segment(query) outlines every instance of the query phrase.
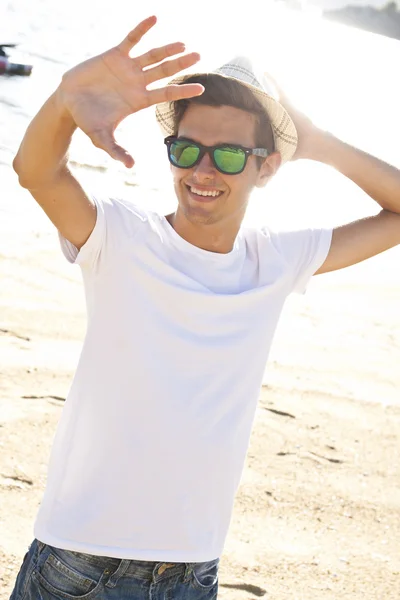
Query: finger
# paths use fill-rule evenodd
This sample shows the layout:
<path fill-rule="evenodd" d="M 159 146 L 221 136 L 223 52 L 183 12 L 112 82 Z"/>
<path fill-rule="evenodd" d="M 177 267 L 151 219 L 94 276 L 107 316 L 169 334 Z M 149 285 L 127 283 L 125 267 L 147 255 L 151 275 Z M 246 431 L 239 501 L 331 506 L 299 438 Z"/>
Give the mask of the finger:
<path fill-rule="evenodd" d="M 149 105 L 157 104 L 159 103 L 176 101 L 182 99 L 189 98 L 201 95 L 204 91 L 204 87 L 200 84 L 194 84 L 172 85 L 165 86 L 165 87 L 149 91 L 148 94 Z"/>
<path fill-rule="evenodd" d="M 185 48 L 184 44 L 180 42 L 176 42 L 157 48 L 155 48 L 140 56 L 135 59 L 138 63 L 141 68 L 144 68 L 156 63 L 160 62 L 169 57 L 179 53 L 184 52 Z"/>
<path fill-rule="evenodd" d="M 156 16 L 151 16 L 144 20 L 135 27 L 125 38 L 117 47 L 122 53 L 128 55 L 130 51 L 141 39 L 155 24 L 157 20 Z"/>
<path fill-rule="evenodd" d="M 134 159 L 124 148 L 117 144 L 115 139 L 113 133 L 106 131 L 100 131 L 96 132 L 93 132 L 90 137 L 94 145 L 108 153 L 113 159 L 122 162 L 127 168 L 131 168 L 134 164 Z"/>
<path fill-rule="evenodd" d="M 144 71 L 145 85 L 147 85 L 161 79 L 174 75 L 198 62 L 200 58 L 199 54 L 194 52 L 172 60 L 166 61 L 156 66 Z"/>

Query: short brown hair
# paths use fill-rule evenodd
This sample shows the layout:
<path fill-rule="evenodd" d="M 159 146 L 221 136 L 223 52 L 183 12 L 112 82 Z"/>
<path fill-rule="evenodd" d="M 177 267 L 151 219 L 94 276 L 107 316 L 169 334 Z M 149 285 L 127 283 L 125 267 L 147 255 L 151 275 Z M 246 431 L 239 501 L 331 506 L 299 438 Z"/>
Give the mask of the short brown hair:
<path fill-rule="evenodd" d="M 203 85 L 205 89 L 204 94 L 188 99 L 178 100 L 173 103 L 174 113 L 174 134 L 176 135 L 178 131 L 179 125 L 187 109 L 190 104 L 199 104 L 217 107 L 224 106 L 231 106 L 251 113 L 256 116 L 257 120 L 256 135 L 256 142 L 257 147 L 267 148 L 272 153 L 275 147 L 273 133 L 270 121 L 266 112 L 262 105 L 247 87 L 231 79 L 227 78 L 215 73 L 193 75 L 186 77 L 182 83 L 199 83 Z"/>

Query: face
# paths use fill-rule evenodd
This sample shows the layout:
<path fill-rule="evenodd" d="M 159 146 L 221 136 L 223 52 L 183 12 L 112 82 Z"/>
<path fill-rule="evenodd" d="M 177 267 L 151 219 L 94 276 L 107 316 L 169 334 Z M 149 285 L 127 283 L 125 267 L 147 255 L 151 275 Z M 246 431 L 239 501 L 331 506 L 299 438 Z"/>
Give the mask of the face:
<path fill-rule="evenodd" d="M 179 209 L 190 222 L 201 224 L 213 224 L 227 220 L 242 221 L 250 195 L 255 186 L 264 186 L 280 165 L 280 156 L 277 152 L 265 158 L 261 170 L 258 166 L 256 157 L 249 156 L 244 171 L 236 175 L 225 175 L 215 168 L 209 155 L 205 154 L 199 164 L 190 169 L 183 169 L 171 166 Z M 239 145 L 250 148 L 255 148 L 256 116 L 247 112 L 230 106 L 214 107 L 197 104 L 190 104 L 183 117 L 179 126 L 178 136 L 189 138 L 204 145 L 209 146 L 226 143 Z M 206 192 L 213 195 L 200 195 Z"/>

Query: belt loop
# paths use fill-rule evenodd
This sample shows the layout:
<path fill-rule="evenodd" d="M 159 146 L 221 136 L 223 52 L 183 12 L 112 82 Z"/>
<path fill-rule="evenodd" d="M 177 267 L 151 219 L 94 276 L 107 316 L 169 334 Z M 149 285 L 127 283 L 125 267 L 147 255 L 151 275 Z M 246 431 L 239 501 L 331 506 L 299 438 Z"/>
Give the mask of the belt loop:
<path fill-rule="evenodd" d="M 107 587 L 111 588 L 115 588 L 120 578 L 124 575 L 128 568 L 130 563 L 130 560 L 124 559 L 122 559 L 117 569 L 110 577 L 105 585 Z M 107 574 L 107 569 L 106 572 Z"/>
<path fill-rule="evenodd" d="M 190 580 L 193 569 L 193 563 L 185 563 L 185 567 L 184 580 L 185 583 L 189 581 Z"/>
<path fill-rule="evenodd" d="M 42 553 L 46 546 L 46 544 L 37 539 L 36 540 L 38 552 L 38 556 L 39 555 Z"/>

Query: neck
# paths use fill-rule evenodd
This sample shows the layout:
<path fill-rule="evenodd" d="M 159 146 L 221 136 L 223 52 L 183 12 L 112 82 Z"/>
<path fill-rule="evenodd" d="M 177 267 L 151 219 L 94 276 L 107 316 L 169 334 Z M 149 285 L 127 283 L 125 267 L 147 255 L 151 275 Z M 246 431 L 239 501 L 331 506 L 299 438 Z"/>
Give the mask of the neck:
<path fill-rule="evenodd" d="M 228 253 L 233 249 L 234 243 L 240 228 L 241 220 L 238 223 L 236 219 L 226 220 L 222 223 L 219 222 L 214 224 L 194 223 L 188 220 L 184 214 L 178 208 L 176 212 L 166 216 L 166 218 L 170 224 L 178 234 L 178 235 L 191 244 L 207 251 L 224 254 Z"/>

